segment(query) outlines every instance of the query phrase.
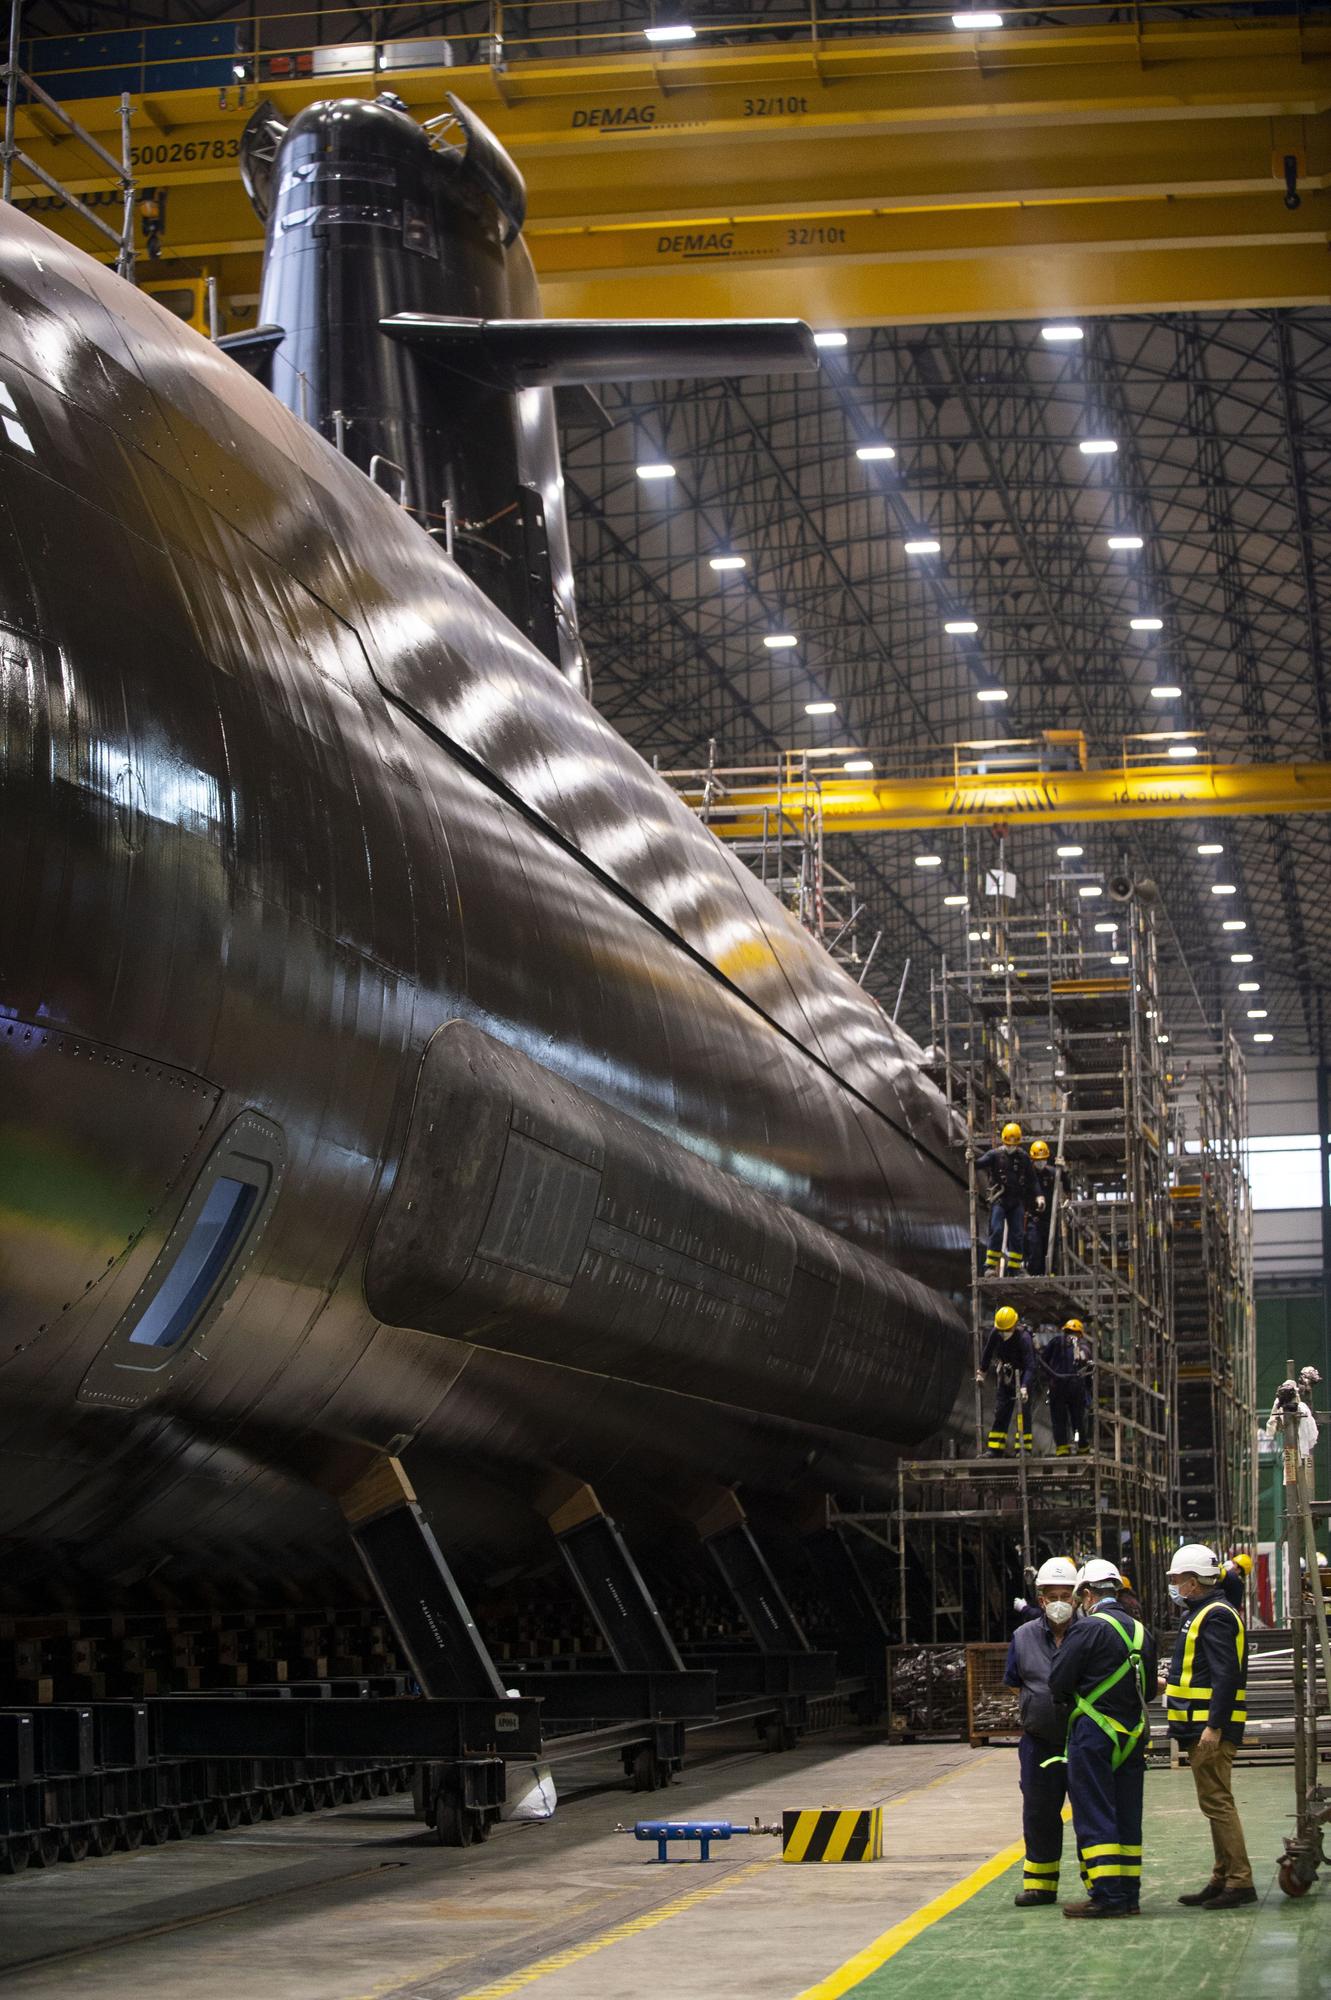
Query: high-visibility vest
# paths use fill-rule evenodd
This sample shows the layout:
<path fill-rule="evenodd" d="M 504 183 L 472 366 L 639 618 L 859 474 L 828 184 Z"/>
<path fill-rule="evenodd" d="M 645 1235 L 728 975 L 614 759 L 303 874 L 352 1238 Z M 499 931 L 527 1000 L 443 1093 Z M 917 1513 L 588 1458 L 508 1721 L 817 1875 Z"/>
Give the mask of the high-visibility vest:
<path fill-rule="evenodd" d="M 1179 1679 L 1166 1685 L 1167 1721 L 1172 1724 L 1208 1726 L 1213 1690 L 1208 1686 L 1197 1686 L 1194 1676 L 1197 1636 L 1204 1621 L 1214 1610 L 1222 1610 L 1234 1618 L 1237 1629 L 1237 1650 L 1241 1684 L 1245 1673 L 1246 1634 L 1241 1616 L 1224 1598 L 1216 1598 L 1201 1608 L 1194 1616 L 1186 1634 Z M 1232 1712 L 1221 1720 L 1240 1725 L 1246 1723 L 1246 1687 L 1242 1683 L 1235 1694 Z"/>

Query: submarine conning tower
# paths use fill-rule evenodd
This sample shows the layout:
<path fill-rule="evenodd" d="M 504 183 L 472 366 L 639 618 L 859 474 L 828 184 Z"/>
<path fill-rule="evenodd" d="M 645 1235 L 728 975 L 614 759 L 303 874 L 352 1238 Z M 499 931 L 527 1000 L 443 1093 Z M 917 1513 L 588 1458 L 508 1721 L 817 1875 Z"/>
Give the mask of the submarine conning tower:
<path fill-rule="evenodd" d="M 289 122 L 267 101 L 257 108 L 241 141 L 241 173 L 266 230 L 259 327 L 218 343 L 400 501 L 569 680 L 586 690 L 586 663 L 578 631 L 553 392 L 602 382 L 816 370 L 820 359 L 808 325 L 794 319 L 610 321 L 544 319 L 530 259 L 522 239 L 527 194 L 516 165 L 480 120 L 451 95 L 447 113 L 418 125 L 398 98 L 385 95 L 308 105 Z"/>
<path fill-rule="evenodd" d="M 520 173 L 492 135 L 459 104 L 447 118 L 421 127 L 395 97 L 314 103 L 287 123 L 266 103 L 249 122 L 242 155 L 247 187 L 267 226 L 258 333 L 225 344 L 252 364 L 282 402 L 321 431 L 445 543 L 488 596 L 578 686 L 586 671 L 577 628 L 551 391 L 467 373 L 461 350 L 446 359 L 384 328 L 400 316 L 444 318 L 462 328 L 539 316 L 534 277 L 520 235 L 527 199 Z M 454 347 L 470 346 L 479 364 L 479 342 L 463 336 Z"/>

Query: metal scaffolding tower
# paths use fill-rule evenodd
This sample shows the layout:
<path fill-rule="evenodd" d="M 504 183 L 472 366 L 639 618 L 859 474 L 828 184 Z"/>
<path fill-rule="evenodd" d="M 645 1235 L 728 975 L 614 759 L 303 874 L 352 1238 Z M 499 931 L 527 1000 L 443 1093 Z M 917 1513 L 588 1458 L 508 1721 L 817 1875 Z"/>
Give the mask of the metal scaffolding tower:
<path fill-rule="evenodd" d="M 7 203 L 14 199 L 15 164 L 115 248 L 115 267 L 119 275 L 133 282 L 135 271 L 134 224 L 135 186 L 130 138 L 131 104 L 129 93 L 120 92 L 121 157 L 119 161 L 21 66 L 23 0 L 12 0 L 4 72 L 4 120 L 0 156 L 0 199 Z M 20 104 L 35 104 L 58 122 L 60 139 L 77 142 L 112 179 L 120 204 L 120 229 L 115 229 L 88 203 L 45 169 L 18 145 L 15 115 Z M 87 174 L 90 170 L 87 161 L 71 168 L 72 173 Z"/>
<path fill-rule="evenodd" d="M 1176 1354 L 1178 1479 L 1174 1518 L 1190 1538 L 1209 1543 L 1255 1543 L 1257 1514 L 1255 1351 L 1251 1210 L 1242 1152 L 1247 1128 L 1245 1071 L 1236 1041 L 1226 1034 L 1218 1058 L 1205 1068 L 1186 1069 L 1176 1078 L 1174 1180 L 1170 1190 L 1172 1305 Z"/>
<path fill-rule="evenodd" d="M 719 834 L 758 878 L 862 986 L 875 964 L 882 935 L 856 885 L 828 860 L 825 849 L 821 790 L 798 779 L 787 788 L 781 766 L 769 801 L 753 815 L 735 783 L 736 774 L 717 765 L 715 739 L 708 744 L 708 763 L 695 773 L 661 772 L 671 784 L 696 777 L 698 787 L 690 799 L 702 821 Z M 727 822 L 737 814 L 754 823 L 752 831 L 740 840 L 727 837 Z M 909 969 L 909 958 L 900 978 L 902 988 Z"/>
<path fill-rule="evenodd" d="M 1103 885 L 1073 862 L 1022 898 L 1000 833 L 987 853 L 968 839 L 969 931 L 959 960 L 945 960 L 931 982 L 936 1074 L 966 1123 L 974 1248 L 970 1302 L 976 1371 L 996 1307 L 1014 1304 L 1040 1343 L 1072 1317 L 1083 1321 L 1094 1353 L 1090 1407 L 1075 1456 L 1055 1456 L 1036 1392 L 1032 1408 L 1034 1451 L 1007 1456 L 985 1450 L 991 1385 L 976 1383 L 970 1453 L 900 1462 L 896 1512 L 840 1517 L 896 1550 L 901 1640 L 1003 1637 L 1013 1594 L 1046 1555 L 1106 1553 L 1129 1573 L 1151 1617 L 1159 1613 L 1167 1551 L 1185 1526 L 1223 1541 L 1252 1533 L 1253 1347 L 1248 1213 L 1241 1158 L 1244 1106 L 1241 1063 L 1231 1041 L 1217 1061 L 1189 1067 L 1187 1116 L 1178 1101 L 1171 1041 L 1159 999 L 1154 888 L 1122 874 Z M 990 1205 L 977 1163 L 1009 1117 L 1021 1121 L 1026 1141 L 1045 1136 L 1056 1167 L 1045 1272 L 985 1270 Z M 1186 1401 L 1180 1404 L 1175 1302 L 1186 1293 Z M 1184 1265 L 1174 1271 L 1171 1230 L 1184 1242 Z M 1193 1286 L 1199 1243 L 1205 1283 Z M 1215 1441 L 1216 1472 L 1209 1477 L 1208 1439 Z"/>

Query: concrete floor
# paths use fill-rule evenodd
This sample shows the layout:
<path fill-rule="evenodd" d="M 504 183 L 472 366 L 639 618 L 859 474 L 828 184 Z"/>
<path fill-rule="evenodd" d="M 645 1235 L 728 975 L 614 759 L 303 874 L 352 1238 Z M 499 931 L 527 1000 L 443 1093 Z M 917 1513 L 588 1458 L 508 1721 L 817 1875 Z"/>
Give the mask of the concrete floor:
<path fill-rule="evenodd" d="M 1122 1990 L 1331 2000 L 1324 1889 L 1293 1905 L 1270 1887 L 1291 1786 L 1289 1771 L 1241 1771 L 1239 1786 L 1264 1905 L 1208 1919 L 1177 1909 L 1177 1890 L 1201 1884 L 1209 1846 L 1184 1771 L 1148 1779 L 1146 1919 L 1112 1931 L 1113 1951 L 1087 1954 L 1085 1928 L 1065 1925 L 1056 1911 L 1015 1912 L 1012 1844 L 1020 1834 L 1014 1753 L 949 1746 L 890 1746 L 850 1732 L 778 1757 L 738 1748 L 691 1767 L 671 1791 L 642 1800 L 606 1786 L 606 1763 L 561 1772 L 563 1800 L 554 1822 L 500 1827 L 482 1849 L 442 1850 L 396 1798 L 19 1877 L 0 1886 L 0 1988 L 8 2000 L 77 1993 L 81 2000 L 133 2000 L 164 1992 L 218 2000 L 496 2000 L 531 1989 L 535 2000 L 617 2000 L 654 1993 L 715 1994 L 729 2000 L 943 1999 L 982 1985 L 988 2000 L 1024 1995 L 1035 1972 L 1047 2000 L 1096 1985 L 1095 1965 Z M 659 1815 L 778 1819 L 783 1808 L 885 1804 L 885 1859 L 878 1865 L 783 1867 L 774 1839 L 734 1840 L 709 1864 L 656 1865 L 648 1848 L 612 1831 L 617 1820 Z M 969 1893 L 935 1923 L 918 1920 L 960 1883 Z"/>

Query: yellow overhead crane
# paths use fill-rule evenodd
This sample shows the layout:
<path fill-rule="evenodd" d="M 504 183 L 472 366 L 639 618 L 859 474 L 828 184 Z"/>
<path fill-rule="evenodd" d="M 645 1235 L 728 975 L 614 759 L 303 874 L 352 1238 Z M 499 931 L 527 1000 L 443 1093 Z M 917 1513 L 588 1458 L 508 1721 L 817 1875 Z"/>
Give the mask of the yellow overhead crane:
<path fill-rule="evenodd" d="M 344 74 L 303 75 L 339 33 L 333 8 L 318 52 L 284 38 L 308 33 L 309 16 L 256 15 L 262 46 L 236 66 L 245 77 L 219 87 L 141 92 L 133 100 L 134 161 L 141 185 L 166 191 L 165 258 L 140 275 L 166 279 L 173 263 L 215 271 L 227 297 L 254 293 L 262 237 L 236 173 L 239 134 L 261 96 L 289 115 L 320 96 L 396 90 L 419 116 L 437 113 L 448 90 L 481 114 L 515 156 L 533 192 L 527 235 L 552 315 L 798 313 L 823 326 L 1035 315 L 1310 305 L 1331 302 L 1327 182 L 1331 173 L 1331 21 L 1297 16 L 1176 21 L 1145 0 L 1117 23 L 1084 9 L 1087 25 L 1027 25 L 1015 15 L 1001 31 L 957 34 L 941 12 L 938 32 L 884 33 L 882 10 L 838 15 L 829 39 L 811 0 L 808 19 L 769 41 L 739 21 L 683 47 L 652 47 L 630 29 L 605 37 L 606 54 L 526 57 L 518 43 L 496 65 L 374 72 L 386 43 L 356 42 Z M 39 104 L 18 111 L 18 143 L 49 171 L 68 174 L 53 123 Z M 104 140 L 116 130 L 117 97 L 79 97 L 78 118 Z M 380 38 L 393 36 L 393 5 L 374 14 Z M 72 180 L 75 192 L 97 194 L 97 182 Z M 500 33 L 513 9 L 496 6 Z"/>
<path fill-rule="evenodd" d="M 1204 735 L 1180 732 L 1155 732 L 1122 738 L 1111 754 L 1096 754 L 1082 732 L 1049 730 L 1034 738 L 957 743 L 950 751 L 852 748 L 787 751 L 776 764 L 705 768 L 661 773 L 720 839 L 750 842 L 802 830 L 809 815 L 816 815 L 822 835 L 937 830 L 955 826 L 1213 818 L 1219 816 L 1331 811 L 1331 763 L 1238 764 L 1211 758 Z"/>

